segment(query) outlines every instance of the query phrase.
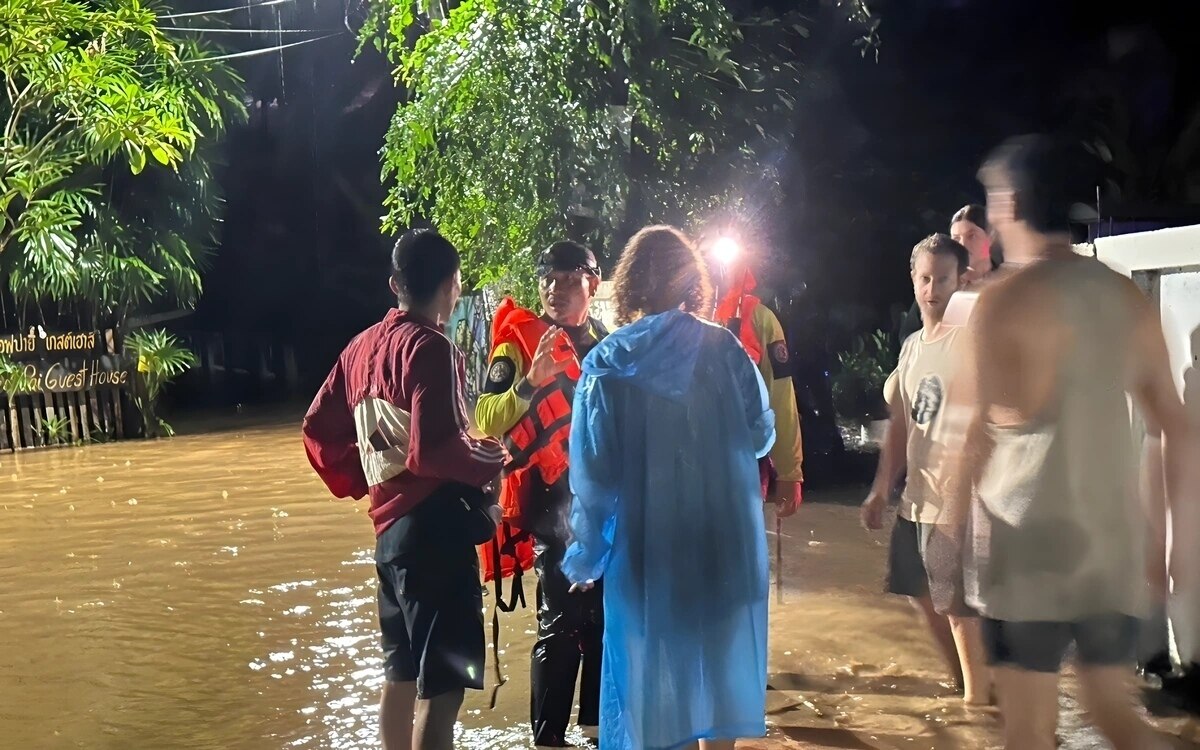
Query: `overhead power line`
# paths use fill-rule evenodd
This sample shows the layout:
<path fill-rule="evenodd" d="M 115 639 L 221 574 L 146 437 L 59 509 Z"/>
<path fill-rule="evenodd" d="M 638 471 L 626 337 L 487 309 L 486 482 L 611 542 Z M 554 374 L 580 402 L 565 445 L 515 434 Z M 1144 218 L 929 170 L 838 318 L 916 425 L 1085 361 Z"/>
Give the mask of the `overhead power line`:
<path fill-rule="evenodd" d="M 216 9 L 204 11 L 170 14 L 157 16 L 160 19 L 171 19 L 225 14 L 252 10 L 256 8 L 272 6 L 287 3 L 294 2 L 294 0 L 264 0 L 266 1 L 232 8 Z"/>

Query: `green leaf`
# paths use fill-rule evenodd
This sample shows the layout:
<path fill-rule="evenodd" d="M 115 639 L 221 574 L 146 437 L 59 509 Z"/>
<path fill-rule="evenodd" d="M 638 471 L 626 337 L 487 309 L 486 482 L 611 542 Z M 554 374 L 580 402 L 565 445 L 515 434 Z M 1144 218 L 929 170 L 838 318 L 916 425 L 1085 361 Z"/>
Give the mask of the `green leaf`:
<path fill-rule="evenodd" d="M 144 150 L 139 146 L 131 145 L 127 150 L 129 159 L 130 171 L 135 175 L 140 174 L 146 166 L 146 159 Z"/>
<path fill-rule="evenodd" d="M 156 144 L 150 146 L 150 152 L 153 157 L 159 164 L 167 165 L 172 161 L 171 156 L 163 146 Z"/>

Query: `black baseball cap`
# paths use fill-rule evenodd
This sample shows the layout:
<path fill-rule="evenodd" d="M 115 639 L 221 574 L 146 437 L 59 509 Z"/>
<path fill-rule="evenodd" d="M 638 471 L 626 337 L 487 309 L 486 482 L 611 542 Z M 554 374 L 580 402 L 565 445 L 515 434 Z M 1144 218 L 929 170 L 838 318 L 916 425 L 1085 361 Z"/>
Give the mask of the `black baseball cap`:
<path fill-rule="evenodd" d="M 599 277 L 600 271 L 594 253 L 586 247 L 578 243 L 570 241 L 561 241 L 553 244 L 539 256 L 537 264 L 537 272 L 540 277 L 552 272 L 568 272 L 583 271 Z"/>

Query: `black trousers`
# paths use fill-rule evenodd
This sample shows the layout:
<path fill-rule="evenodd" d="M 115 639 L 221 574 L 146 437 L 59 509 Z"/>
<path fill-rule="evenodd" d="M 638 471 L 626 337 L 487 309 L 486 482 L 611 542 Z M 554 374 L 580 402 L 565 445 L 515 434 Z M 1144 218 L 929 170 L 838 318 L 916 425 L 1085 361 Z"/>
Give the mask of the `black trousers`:
<path fill-rule="evenodd" d="M 602 586 L 600 581 L 590 591 L 570 593 L 570 584 L 559 567 L 567 547 L 559 540 L 535 537 L 537 589 L 538 639 L 532 651 L 531 676 L 531 722 L 536 746 L 563 747 L 572 709 L 576 682 L 582 663 L 582 678 L 580 686 L 578 724 L 598 727 L 599 716 L 603 623 Z"/>

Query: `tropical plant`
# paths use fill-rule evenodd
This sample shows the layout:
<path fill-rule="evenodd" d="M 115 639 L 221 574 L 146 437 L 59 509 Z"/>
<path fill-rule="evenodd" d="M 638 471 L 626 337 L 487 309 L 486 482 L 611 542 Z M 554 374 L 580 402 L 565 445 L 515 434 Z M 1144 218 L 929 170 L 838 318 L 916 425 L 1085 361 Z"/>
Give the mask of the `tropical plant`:
<path fill-rule="evenodd" d="M 16 362 L 4 355 L 0 355 L 0 393 L 11 396 L 38 391 L 37 381 L 28 374 L 25 365 Z"/>
<path fill-rule="evenodd" d="M 169 382 L 199 362 L 196 355 L 175 336 L 163 330 L 140 330 L 132 333 L 125 339 L 125 350 L 137 358 L 137 378 L 138 386 L 135 390 L 135 401 L 141 413 L 146 437 L 170 436 L 174 434 L 174 429 L 157 415 L 157 405 L 163 389 Z"/>
<path fill-rule="evenodd" d="M 199 270 L 218 217 L 220 197 L 213 187 L 210 160 L 203 147 L 219 136 L 228 120 L 243 116 L 240 79 L 202 40 L 173 38 L 159 26 L 155 10 L 138 0 L 20 0 L 0 5 L 0 127 L 0 270 L 7 280 L 7 293 L 20 309 L 35 308 L 44 319 L 48 300 L 77 313 L 81 321 L 102 325 L 125 316 L 134 306 L 165 299 L 185 305 L 194 304 L 200 289 Z"/>
<path fill-rule="evenodd" d="M 873 334 L 857 336 L 849 350 L 838 354 L 839 367 L 832 377 L 832 390 L 835 408 L 840 416 L 845 419 L 858 421 L 886 418 L 886 405 L 883 399 L 883 388 L 888 376 L 896 369 L 897 355 L 893 337 L 882 330 L 876 330 Z"/>
<path fill-rule="evenodd" d="M 41 426 L 44 433 L 45 438 L 48 443 L 56 443 L 67 442 L 70 431 L 70 419 L 65 416 L 50 416 L 42 418 Z"/>
<path fill-rule="evenodd" d="M 496 283 L 527 298 L 533 295 L 531 250 L 567 234 L 588 234 L 598 245 L 649 220 L 695 223 L 715 207 L 736 208 L 748 202 L 771 203 L 779 195 L 775 156 L 790 139 L 802 69 L 790 48 L 809 34 L 807 21 L 798 15 L 736 20 L 719 0 L 462 0 L 447 7 L 431 0 L 383 0 L 374 5 L 361 36 L 389 55 L 409 96 L 396 112 L 383 148 L 383 174 L 391 183 L 383 229 L 389 233 L 426 217 L 462 249 L 469 284 Z M 861 0 L 852 0 L 849 15 L 874 35 L 874 23 Z"/>

